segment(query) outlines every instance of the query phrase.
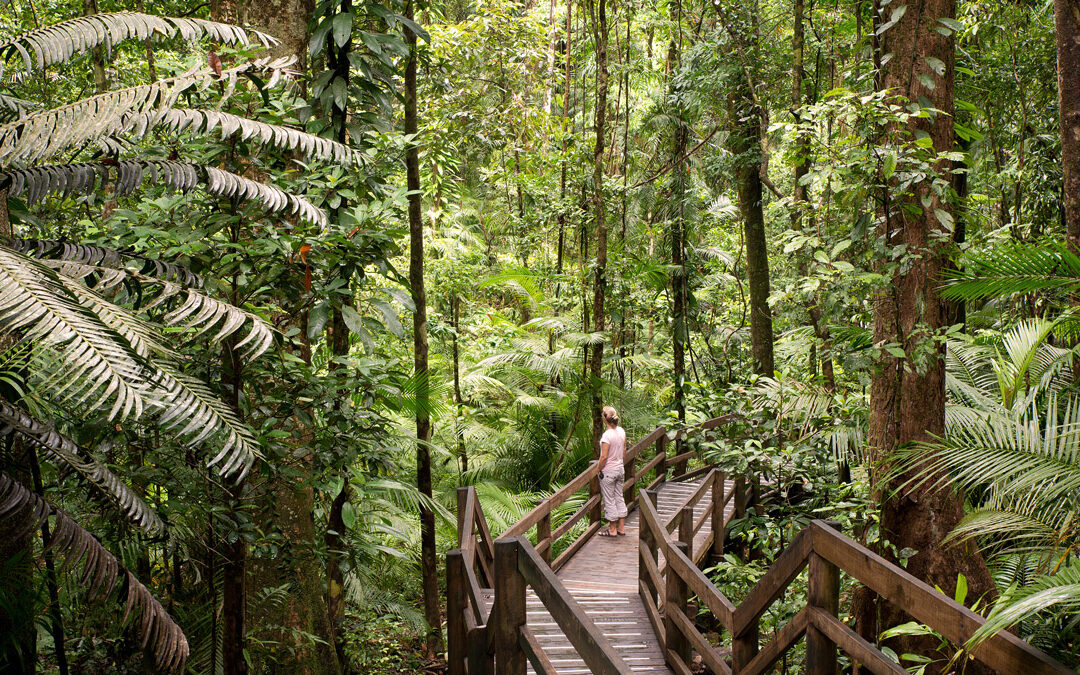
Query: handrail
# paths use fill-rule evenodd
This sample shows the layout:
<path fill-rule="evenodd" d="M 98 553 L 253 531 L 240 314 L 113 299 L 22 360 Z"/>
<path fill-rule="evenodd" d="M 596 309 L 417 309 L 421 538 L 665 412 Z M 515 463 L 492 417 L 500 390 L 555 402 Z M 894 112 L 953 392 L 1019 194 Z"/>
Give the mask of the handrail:
<path fill-rule="evenodd" d="M 784 550 L 741 603 L 736 607 L 700 570 L 686 551 L 686 533 L 677 538 L 659 516 L 652 492 L 641 503 L 639 556 L 644 570 L 639 576 L 639 591 L 651 620 L 655 611 L 663 608 L 663 627 L 657 629 L 668 663 L 678 672 L 685 672 L 692 646 L 714 672 L 754 675 L 765 672 L 805 635 L 809 675 L 835 674 L 838 647 L 873 673 L 900 675 L 905 671 L 838 619 L 839 577 L 841 570 L 957 645 L 965 643 L 986 620 L 834 529 L 833 524 L 815 519 Z M 970 656 L 998 672 L 1023 672 L 1027 675 L 1062 675 L 1075 673 L 1037 649 L 1004 630 L 981 644 Z M 806 566 L 810 565 L 808 604 L 780 630 L 771 642 L 759 649 L 759 620 Z M 686 612 L 688 594 L 696 595 L 732 637 L 732 662 L 730 669 L 717 650 L 706 642 Z M 732 495 L 716 495 L 712 497 L 727 502 Z M 662 553 L 666 564 L 658 567 L 656 560 Z M 696 495 L 684 501 L 683 514 Z"/>

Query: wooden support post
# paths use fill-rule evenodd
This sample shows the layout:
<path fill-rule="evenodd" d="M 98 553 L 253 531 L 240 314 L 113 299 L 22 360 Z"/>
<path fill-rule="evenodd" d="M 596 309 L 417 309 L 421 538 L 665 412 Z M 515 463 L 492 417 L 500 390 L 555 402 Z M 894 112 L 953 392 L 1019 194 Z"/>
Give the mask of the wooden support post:
<path fill-rule="evenodd" d="M 496 540 L 495 545 L 494 586 L 495 594 L 493 611 L 488 625 L 494 627 L 495 663 L 499 675 L 525 675 L 527 662 L 526 656 L 519 643 L 520 628 L 526 623 L 526 582 L 518 567 L 518 553 L 519 543 L 514 537 Z"/>
<path fill-rule="evenodd" d="M 486 625 L 473 628 L 467 633 L 468 647 L 468 675 L 494 675 L 494 659 L 488 648 L 487 632 L 490 626 Z"/>
<path fill-rule="evenodd" d="M 743 633 L 737 636 L 733 636 L 732 643 L 732 668 L 733 672 L 738 673 L 748 665 L 758 653 L 759 629 L 756 619 Z"/>
<path fill-rule="evenodd" d="M 632 480 L 635 474 L 635 470 L 637 457 L 633 457 L 624 463 L 624 480 Z M 636 483 L 632 483 L 627 487 L 625 487 L 623 491 L 624 501 L 629 505 L 634 499 L 636 488 Z"/>
<path fill-rule="evenodd" d="M 712 474 L 714 481 L 712 489 L 712 502 L 711 525 L 713 536 L 712 555 L 718 558 L 722 556 L 726 529 L 724 523 L 724 513 L 726 478 L 725 473 L 715 470 Z"/>
<path fill-rule="evenodd" d="M 666 646 L 667 650 L 680 657 L 684 664 L 690 664 L 690 644 L 680 630 L 679 625 L 672 617 L 672 613 L 678 611 L 686 615 L 687 605 L 687 587 L 685 581 L 674 571 L 674 566 L 669 564 L 665 569 L 666 583 L 664 608 L 665 616 L 664 622 Z M 684 542 L 672 542 L 672 547 L 676 548 L 684 553 L 688 553 L 687 548 Z M 665 661 L 670 663 L 666 653 Z"/>
<path fill-rule="evenodd" d="M 734 504 L 734 518 L 741 518 L 745 516 L 747 505 L 745 477 L 741 476 L 735 479 L 734 486 L 735 491 Z"/>
<path fill-rule="evenodd" d="M 678 533 L 679 541 L 685 545 L 684 551 L 691 560 L 693 560 L 693 535 L 694 515 L 693 508 L 689 506 L 684 506 L 680 511 L 678 518 Z"/>
<path fill-rule="evenodd" d="M 589 521 L 591 524 L 601 521 L 601 512 L 602 498 L 597 500 L 596 504 L 589 512 Z M 593 476 L 589 482 L 589 494 L 590 498 L 600 495 L 600 484 L 598 476 Z"/>
<path fill-rule="evenodd" d="M 656 444 L 656 452 L 663 457 L 657 465 L 655 469 L 656 477 L 661 477 L 661 483 L 666 481 L 667 467 L 666 449 L 668 444 L 668 439 L 666 434 L 659 437 Z"/>
<path fill-rule="evenodd" d="M 446 558 L 447 592 L 447 655 L 449 675 L 466 675 L 467 644 L 467 630 L 465 616 L 468 611 L 466 585 L 466 565 L 463 552 L 460 548 L 447 551 Z"/>
<path fill-rule="evenodd" d="M 808 600 L 810 606 L 819 608 L 834 616 L 838 614 L 839 600 L 839 568 L 815 553 L 811 551 L 809 559 L 809 575 Z M 830 639 L 811 624 L 807 629 L 806 635 L 807 675 L 837 675 L 837 647 Z"/>
<path fill-rule="evenodd" d="M 537 547 L 546 539 L 551 538 L 551 516 L 550 510 L 543 515 L 537 524 Z M 550 566 L 552 559 L 552 549 L 554 546 L 554 541 L 552 541 L 540 554 L 543 560 Z"/>

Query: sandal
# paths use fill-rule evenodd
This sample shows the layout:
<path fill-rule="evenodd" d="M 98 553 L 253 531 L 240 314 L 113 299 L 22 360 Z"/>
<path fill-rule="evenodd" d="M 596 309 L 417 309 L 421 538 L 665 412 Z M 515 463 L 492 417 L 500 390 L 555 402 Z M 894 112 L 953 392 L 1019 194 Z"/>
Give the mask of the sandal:
<path fill-rule="evenodd" d="M 612 534 L 611 534 L 609 530 L 605 529 L 601 529 L 597 536 L 604 537 L 612 537 L 617 536 Z"/>
<path fill-rule="evenodd" d="M 620 536 L 626 536 L 626 532 L 618 532 L 617 535 Z"/>

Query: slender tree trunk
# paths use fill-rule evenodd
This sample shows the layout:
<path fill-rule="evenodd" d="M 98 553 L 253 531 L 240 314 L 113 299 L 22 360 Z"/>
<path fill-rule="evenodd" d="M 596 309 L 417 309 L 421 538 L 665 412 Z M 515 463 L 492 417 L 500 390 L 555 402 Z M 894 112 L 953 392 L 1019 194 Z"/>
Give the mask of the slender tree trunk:
<path fill-rule="evenodd" d="M 224 674 L 229 675 L 245 675 L 248 671 L 247 662 L 244 656 L 246 628 L 247 542 L 238 534 L 234 539 L 223 543 L 222 631 L 222 659 Z M 230 337 L 222 342 L 223 385 L 226 403 L 231 407 L 239 419 L 244 420 L 239 404 L 242 381 L 242 364 L 236 349 L 236 338 Z M 239 511 L 245 485 L 241 482 L 228 485 L 225 490 L 231 511 Z M 237 304 L 237 290 L 234 280 L 232 301 Z"/>
<path fill-rule="evenodd" d="M 739 209 L 743 223 L 750 306 L 751 344 L 755 373 L 772 377 L 774 370 L 772 317 L 768 301 L 770 281 L 763 209 L 763 182 L 762 121 L 765 115 L 755 100 L 749 60 L 757 54 L 757 4 L 749 3 L 742 34 L 751 36 L 753 51 L 747 56 L 741 43 L 735 45 L 747 62 L 743 63 L 743 75 L 732 99 L 730 120 L 732 127 L 731 146 L 736 158 L 735 169 Z M 731 39 L 737 39 L 736 31 L 729 27 Z"/>
<path fill-rule="evenodd" d="M 672 311 L 672 330 L 673 374 L 675 387 L 673 404 L 680 422 L 685 422 L 686 415 L 685 394 L 686 367 L 685 362 L 689 333 L 687 311 L 688 283 L 685 257 L 686 239 L 685 209 L 687 169 L 684 157 L 687 148 L 689 131 L 683 108 L 679 105 L 674 116 L 674 127 L 672 152 L 674 211 L 671 215 Z M 681 55 L 679 49 L 680 39 L 673 36 L 669 44 L 667 59 L 671 75 L 680 63 Z M 673 2 L 670 9 L 676 16 L 676 30 L 681 33 L 681 2 Z M 673 98 L 678 99 L 679 93 L 673 85 Z M 675 78 L 670 76 L 669 81 L 675 83 Z M 679 440 L 679 452 L 683 441 Z"/>
<path fill-rule="evenodd" d="M 954 490 L 929 487 L 937 481 L 915 484 L 907 482 L 910 476 L 889 476 L 889 460 L 899 446 L 940 437 L 944 432 L 945 386 L 944 344 L 935 341 L 944 324 L 944 306 L 936 291 L 945 259 L 944 241 L 948 239 L 947 225 L 935 213 L 953 209 L 933 193 L 929 179 L 913 186 L 908 208 L 887 203 L 879 219 L 879 237 L 889 249 L 904 246 L 906 259 L 896 266 L 887 285 L 874 298 L 874 344 L 898 344 L 906 353 L 902 359 L 883 352 L 871 386 L 869 442 L 872 490 L 881 508 L 881 534 L 892 546 L 881 554 L 891 557 L 891 551 L 910 548 L 918 552 L 907 561 L 907 571 L 953 595 L 959 573 L 967 576 L 969 602 L 988 602 L 994 594 L 994 586 L 981 555 L 972 542 L 944 546 L 942 541 L 964 516 L 960 499 Z M 882 34 L 884 51 L 894 55 L 882 69 L 880 87 L 901 92 L 910 101 L 928 99 L 939 112 L 927 118 L 912 118 L 907 131 L 928 133 L 937 153 L 953 150 L 953 38 L 935 30 L 941 19 L 955 18 L 955 0 L 914 0 L 901 20 Z M 861 634 L 875 640 L 880 631 L 910 619 L 891 605 L 861 589 L 855 608 Z M 937 639 L 903 638 L 895 648 L 941 659 Z M 927 64 L 928 57 L 944 64 L 944 75 L 938 75 Z M 934 79 L 934 88 L 927 88 L 918 78 L 921 74 Z M 942 174 L 952 168 L 946 161 L 936 167 Z M 922 200 L 929 200 L 930 208 L 917 208 Z M 891 128 L 885 133 L 898 135 L 903 129 Z"/>
<path fill-rule="evenodd" d="M 451 315 L 454 332 L 452 346 L 454 399 L 457 411 L 457 428 L 454 432 L 457 438 L 460 469 L 461 473 L 468 472 L 468 455 L 462 427 L 462 411 L 464 405 L 460 383 L 459 343 L 460 321 L 460 296 L 454 291 L 451 298 Z"/>
<path fill-rule="evenodd" d="M 409 275 L 412 297 L 415 307 L 413 326 L 414 374 L 419 380 L 417 391 L 416 430 L 417 488 L 424 496 L 432 497 L 431 459 L 429 445 L 432 435 L 431 421 L 428 412 L 428 382 L 429 375 L 426 295 L 424 277 L 424 257 L 419 168 L 419 147 L 414 141 L 406 147 L 406 164 L 408 195 L 408 215 L 410 235 L 410 262 Z M 426 642 L 427 656 L 432 657 L 441 652 L 441 611 L 438 590 L 438 577 L 434 514 L 426 505 L 421 505 L 421 566 L 425 617 L 429 627 Z M 412 138 L 418 131 L 417 104 L 417 35 L 407 26 L 404 30 L 409 53 L 405 71 L 405 99 L 404 114 L 405 134 Z M 405 15 L 410 21 L 414 16 L 413 0 L 406 0 Z"/>
<path fill-rule="evenodd" d="M 1067 244 L 1073 252 L 1080 253 L 1080 90 L 1076 86 L 1080 73 L 1080 0 L 1054 0 L 1057 53 L 1057 69 L 1063 179 L 1063 195 Z M 1080 295 L 1073 297 L 1073 304 L 1080 304 Z"/>
<path fill-rule="evenodd" d="M 593 305 L 593 330 L 600 334 L 605 330 L 606 316 L 604 306 L 606 291 L 607 245 L 608 231 L 605 210 L 603 153 L 606 130 L 605 123 L 607 108 L 608 80 L 607 55 L 608 36 L 606 6 L 606 0 L 591 0 L 590 4 L 596 7 L 594 35 L 596 47 L 597 71 L 596 77 L 595 142 L 593 172 L 593 202 L 596 232 L 596 258 Z M 601 395 L 601 384 L 604 346 L 602 341 L 597 341 L 592 350 L 590 365 L 594 453 L 598 456 L 600 450 L 599 443 L 604 427 L 601 415 L 602 404 Z"/>

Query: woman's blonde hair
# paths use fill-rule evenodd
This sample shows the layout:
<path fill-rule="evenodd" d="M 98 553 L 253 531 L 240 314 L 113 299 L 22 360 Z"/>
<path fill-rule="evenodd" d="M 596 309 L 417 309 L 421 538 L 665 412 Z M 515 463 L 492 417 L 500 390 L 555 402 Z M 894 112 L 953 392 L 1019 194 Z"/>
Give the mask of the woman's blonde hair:
<path fill-rule="evenodd" d="M 612 406 L 605 406 L 602 410 L 602 416 L 606 423 L 617 426 L 619 423 L 619 419 L 617 411 Z"/>

